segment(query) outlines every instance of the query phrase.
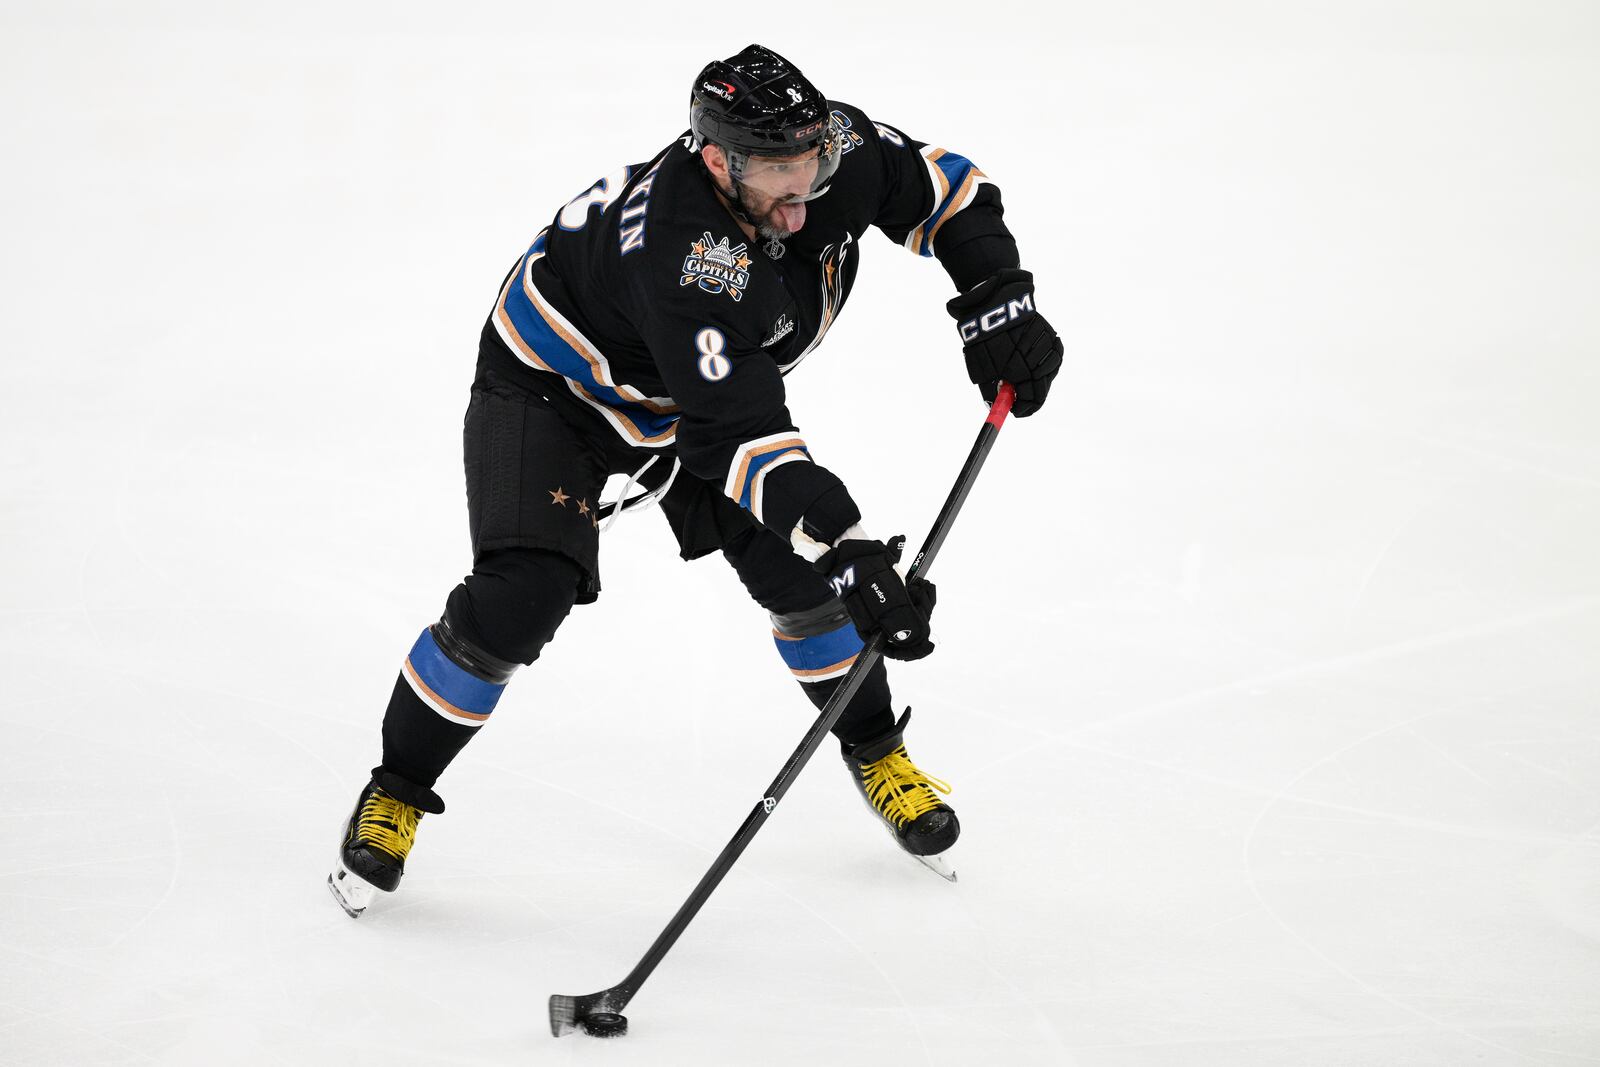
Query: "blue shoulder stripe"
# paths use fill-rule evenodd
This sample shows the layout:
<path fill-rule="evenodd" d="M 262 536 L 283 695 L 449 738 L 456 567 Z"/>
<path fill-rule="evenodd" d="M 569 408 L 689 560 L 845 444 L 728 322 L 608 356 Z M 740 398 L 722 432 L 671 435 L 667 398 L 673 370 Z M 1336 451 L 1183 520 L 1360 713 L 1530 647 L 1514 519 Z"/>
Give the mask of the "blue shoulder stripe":
<path fill-rule="evenodd" d="M 982 172 L 968 158 L 940 148 L 925 152 L 925 157 L 942 178 L 942 185 L 936 184 L 934 188 L 935 206 L 930 216 L 912 232 L 908 247 L 921 256 L 929 257 L 933 256 L 933 240 L 937 231 L 948 218 L 958 212 L 964 206 L 973 183 L 983 178 Z"/>
<path fill-rule="evenodd" d="M 496 311 L 502 327 L 512 335 L 506 338 L 524 360 L 568 379 L 583 398 L 616 418 L 612 421 L 638 444 L 657 446 L 666 443 L 674 435 L 679 415 L 676 408 L 629 398 L 609 381 L 609 368 L 598 349 L 560 316 L 536 290 L 529 276 L 529 266 L 545 254 L 547 233 L 541 232 L 506 285 Z"/>

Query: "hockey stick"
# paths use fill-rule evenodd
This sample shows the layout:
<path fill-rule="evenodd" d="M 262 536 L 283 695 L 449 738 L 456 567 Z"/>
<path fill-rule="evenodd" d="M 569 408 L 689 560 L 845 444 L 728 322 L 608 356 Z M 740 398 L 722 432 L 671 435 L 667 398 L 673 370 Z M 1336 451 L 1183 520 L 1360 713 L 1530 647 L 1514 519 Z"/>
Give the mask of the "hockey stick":
<path fill-rule="evenodd" d="M 561 1037 L 580 1025 L 594 1036 L 616 1036 L 626 1032 L 627 1022 L 621 1013 L 737 861 L 836 722 L 882 654 L 883 636 L 876 633 L 864 646 L 847 675 L 761 799 L 746 818 L 733 837 L 632 971 L 617 986 L 582 996 L 552 995 L 548 1001 L 552 1036 Z M 908 568 L 906 582 L 920 576 L 931 566 L 964 503 L 1011 408 L 1016 395 L 1011 384 L 1002 382 L 984 425 L 923 546 Z"/>

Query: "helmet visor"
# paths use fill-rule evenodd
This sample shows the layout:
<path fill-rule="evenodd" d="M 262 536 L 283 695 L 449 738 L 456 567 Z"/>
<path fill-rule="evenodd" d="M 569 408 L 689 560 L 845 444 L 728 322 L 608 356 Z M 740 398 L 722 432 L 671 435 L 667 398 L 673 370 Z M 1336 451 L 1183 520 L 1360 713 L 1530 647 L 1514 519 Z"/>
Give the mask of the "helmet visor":
<path fill-rule="evenodd" d="M 728 150 L 729 169 L 734 180 L 769 198 L 793 202 L 810 201 L 824 194 L 838 169 L 843 154 L 841 132 L 835 122 L 831 120 L 820 141 L 813 145 L 782 154 L 754 154 Z"/>

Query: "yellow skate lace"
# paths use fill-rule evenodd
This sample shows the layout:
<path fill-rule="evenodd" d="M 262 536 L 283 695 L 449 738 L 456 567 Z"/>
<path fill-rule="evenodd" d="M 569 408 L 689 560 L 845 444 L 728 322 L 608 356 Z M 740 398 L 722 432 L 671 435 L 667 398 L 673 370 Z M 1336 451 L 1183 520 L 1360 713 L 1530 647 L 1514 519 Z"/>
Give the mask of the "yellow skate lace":
<path fill-rule="evenodd" d="M 948 783 L 927 774 L 911 762 L 905 748 L 901 746 L 882 758 L 862 768 L 863 783 L 869 800 L 878 811 L 899 826 L 944 805 L 935 792 L 949 794 L 952 788 Z"/>
<path fill-rule="evenodd" d="M 418 809 L 393 798 L 376 789 L 365 803 L 357 820 L 356 837 L 402 861 L 406 858 L 414 841 L 421 813 Z"/>

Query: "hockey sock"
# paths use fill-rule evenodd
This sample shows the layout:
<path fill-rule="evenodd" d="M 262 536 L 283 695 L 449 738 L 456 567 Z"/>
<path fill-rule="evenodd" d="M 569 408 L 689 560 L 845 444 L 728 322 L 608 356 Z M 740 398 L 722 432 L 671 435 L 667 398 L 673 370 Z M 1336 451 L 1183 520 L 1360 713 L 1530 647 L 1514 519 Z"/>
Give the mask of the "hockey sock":
<path fill-rule="evenodd" d="M 417 785 L 431 789 L 443 771 L 490 716 L 515 667 L 470 647 L 453 635 L 445 620 L 422 632 L 403 665 L 382 723 L 383 763 L 374 773 L 389 772 Z"/>
<path fill-rule="evenodd" d="M 774 617 L 773 637 L 780 655 L 813 704 L 821 711 L 847 674 L 864 644 L 855 628 L 836 601 L 824 606 L 826 611 L 812 611 Z M 877 661 L 832 730 L 845 747 L 891 728 L 895 721 L 890 705 L 890 694 L 884 662 Z"/>
<path fill-rule="evenodd" d="M 473 572 L 451 592 L 442 618 L 418 638 L 397 680 L 383 722 L 383 763 L 380 768 L 429 789 L 487 719 L 517 666 L 534 662 L 574 605 L 581 570 L 558 552 L 518 548 L 484 552 L 475 562 Z"/>
<path fill-rule="evenodd" d="M 872 669 L 832 731 L 843 747 L 848 747 L 864 739 L 880 734 L 894 724 L 895 718 L 890 703 L 890 694 L 884 662 L 880 659 Z M 817 683 L 802 683 L 802 688 L 819 711 L 825 706 L 842 680 L 841 678 Z"/>

